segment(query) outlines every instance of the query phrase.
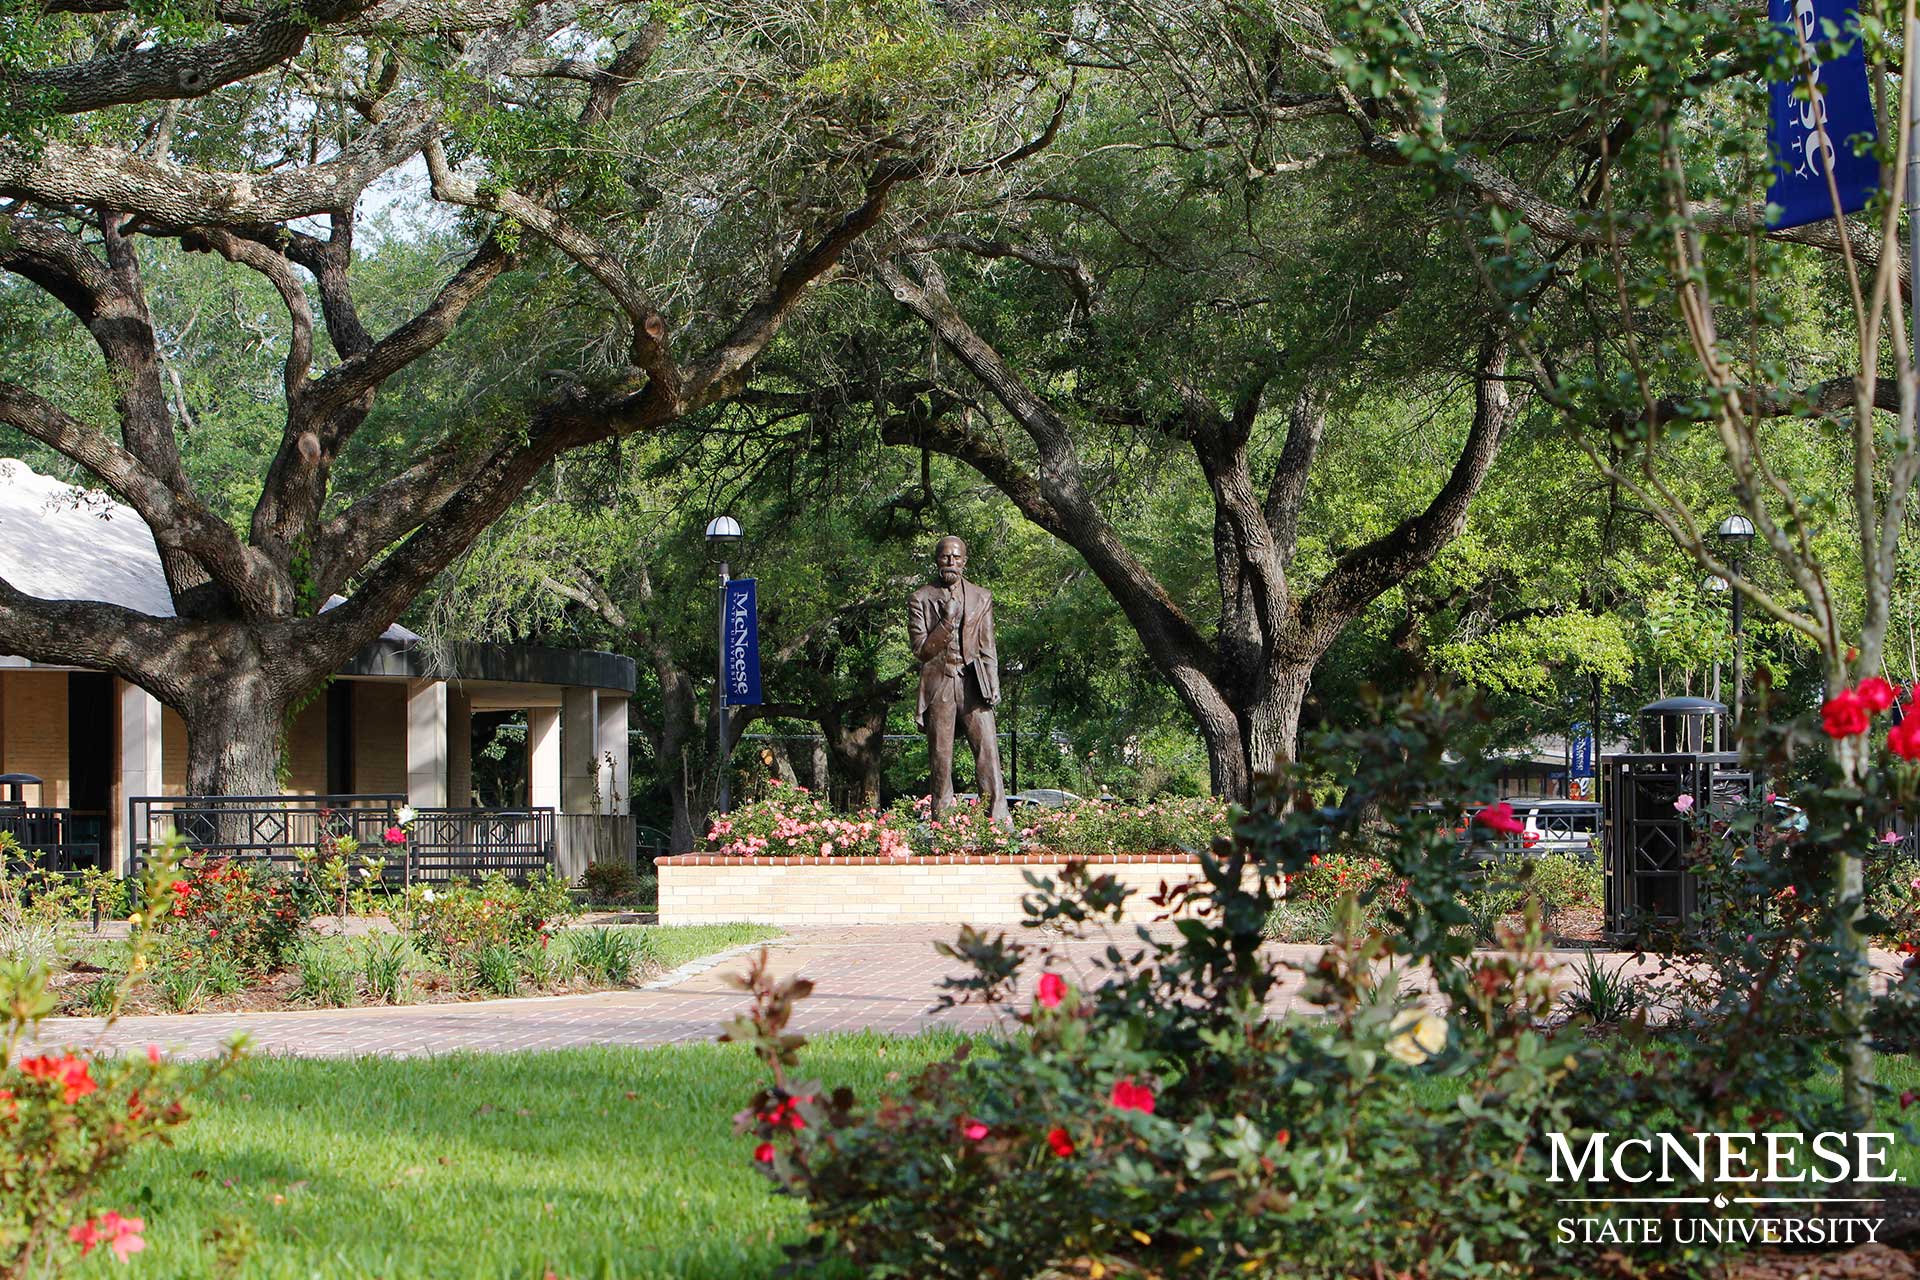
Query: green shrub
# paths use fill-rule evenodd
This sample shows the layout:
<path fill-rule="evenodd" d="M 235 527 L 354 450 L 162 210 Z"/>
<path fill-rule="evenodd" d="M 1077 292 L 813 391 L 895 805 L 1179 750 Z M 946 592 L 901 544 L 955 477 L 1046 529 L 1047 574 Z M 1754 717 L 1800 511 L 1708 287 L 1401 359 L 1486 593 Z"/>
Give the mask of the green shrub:
<path fill-rule="evenodd" d="M 600 928 L 570 930 L 567 936 L 569 949 L 576 964 L 595 982 L 615 986 L 629 983 L 634 968 L 641 958 L 641 941 L 638 931 L 630 928 Z"/>
<path fill-rule="evenodd" d="M 1627 1022 L 1648 1004 L 1640 984 L 1627 970 L 1627 962 L 1623 961 L 1610 970 L 1604 967 L 1594 954 L 1588 953 L 1575 968 L 1573 986 L 1562 995 L 1562 1004 L 1571 1016 L 1584 1019 L 1599 1027 L 1615 1027 Z"/>
<path fill-rule="evenodd" d="M 412 970 L 413 950 L 408 940 L 402 935 L 368 935 L 360 943 L 360 968 L 370 1000 L 376 1003 L 394 1005 L 410 1003 L 413 996 Z"/>
<path fill-rule="evenodd" d="M 1710 976 L 1662 1029 L 1659 1070 L 1648 1071 L 1632 1037 L 1587 1038 L 1578 1024 L 1553 1025 L 1549 959 L 1536 908 L 1500 936 L 1500 952 L 1474 952 L 1465 899 L 1513 892 L 1462 856 L 1453 830 L 1493 787 L 1494 769 L 1459 746 L 1475 728 L 1450 701 L 1419 692 L 1355 729 L 1308 738 L 1295 781 L 1265 778 L 1223 858 L 1202 863 L 1204 883 L 1154 908 L 1205 907 L 1168 945 L 1112 950 L 1084 988 L 1062 976 L 1022 983 L 1051 962 L 1050 944 L 964 930 L 945 951 L 966 965 L 948 998 L 993 1005 L 1019 1000 L 1021 1034 L 915 1074 L 871 1101 L 794 1075 L 803 1038 L 789 1031 L 794 1004 L 813 990 L 806 979 L 775 981 L 762 956 L 749 975 L 752 1009 L 728 1028 L 767 1064 L 770 1080 L 738 1118 L 765 1176 L 806 1205 L 811 1230 L 796 1248 L 794 1271 L 926 1277 L 1077 1275 L 1282 1276 L 1591 1274 L 1601 1260 L 1564 1249 L 1556 1238 L 1557 1197 L 1601 1196 L 1604 1184 L 1550 1183 L 1547 1133 L 1842 1129 L 1842 1102 L 1805 1084 L 1827 1072 L 1841 1035 L 1839 973 L 1812 944 L 1833 919 L 1792 905 L 1813 898 L 1824 852 L 1857 844 L 1858 794 L 1821 799 L 1807 848 L 1752 844 L 1726 864 L 1718 901 L 1767 904 L 1673 957 L 1675 972 Z M 1404 889 L 1371 928 L 1350 895 L 1335 904 L 1331 945 L 1297 968 L 1315 1018 L 1269 1012 L 1282 972 L 1262 942 L 1283 882 L 1327 866 L 1330 855 L 1379 856 Z M 1030 923 L 1081 936 L 1120 920 L 1128 890 L 1075 868 L 1030 902 Z M 1306 784 L 1334 773 L 1344 782 L 1337 803 L 1318 804 Z M 1400 989 L 1400 975 L 1419 970 L 1432 982 L 1432 997 Z M 1487 853 L 1489 833 L 1473 828 L 1471 854 Z M 1661 1193 L 1692 1194 L 1684 1177 Z"/>
<path fill-rule="evenodd" d="M 595 861 L 589 863 L 581 880 L 589 904 L 622 905 L 635 899 L 640 883 L 632 867 L 623 862 L 606 863 Z"/>
<path fill-rule="evenodd" d="M 354 999 L 354 970 L 353 957 L 346 948 L 330 940 L 316 940 L 306 945 L 298 956 L 299 980 L 295 999 L 321 1007 L 343 1007 L 351 1005 Z"/>
<path fill-rule="evenodd" d="M 530 984 L 542 990 L 568 986 L 579 969 L 572 947 L 565 941 L 568 935 L 564 934 L 557 940 L 548 939 L 526 947 L 522 950 L 521 965 Z"/>
<path fill-rule="evenodd" d="M 171 886 L 175 899 L 171 910 L 159 923 L 165 947 L 184 963 L 223 957 L 245 975 L 276 973 L 292 961 L 309 935 L 309 896 L 299 892 L 293 879 L 262 862 L 217 859 L 183 865 Z"/>
<path fill-rule="evenodd" d="M 479 952 L 492 946 L 520 947 L 536 943 L 576 912 L 565 879 L 543 870 L 520 886 L 498 873 L 489 874 L 478 884 L 414 885 L 406 892 L 404 917 L 410 938 L 423 950 L 457 968 L 472 968 Z"/>
<path fill-rule="evenodd" d="M 474 983 L 479 989 L 498 996 L 509 997 L 518 994 L 520 987 L 520 951 L 513 946 L 502 942 L 482 947 L 476 954 L 474 961 Z"/>
<path fill-rule="evenodd" d="M 169 1010 L 178 1013 L 192 1012 L 199 1007 L 205 994 L 205 973 L 196 963 L 163 964 L 155 974 L 153 980 Z"/>
<path fill-rule="evenodd" d="M 1598 860 L 1573 853 L 1550 853 L 1518 859 L 1524 866 L 1518 887 L 1524 897 L 1537 904 L 1544 918 L 1550 923 L 1564 911 L 1580 908 L 1598 908 L 1604 904 L 1604 875 Z"/>

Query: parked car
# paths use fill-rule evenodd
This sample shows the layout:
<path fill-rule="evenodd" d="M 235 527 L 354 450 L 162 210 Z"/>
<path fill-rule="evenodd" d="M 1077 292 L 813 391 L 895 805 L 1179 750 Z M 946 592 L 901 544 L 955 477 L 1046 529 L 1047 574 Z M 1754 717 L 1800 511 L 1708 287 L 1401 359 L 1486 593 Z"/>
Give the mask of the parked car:
<path fill-rule="evenodd" d="M 1083 802 L 1083 798 L 1076 794 L 1065 790 L 1049 788 L 1042 788 L 1023 791 L 1009 796 L 1009 805 L 1043 808 L 1060 808 Z"/>

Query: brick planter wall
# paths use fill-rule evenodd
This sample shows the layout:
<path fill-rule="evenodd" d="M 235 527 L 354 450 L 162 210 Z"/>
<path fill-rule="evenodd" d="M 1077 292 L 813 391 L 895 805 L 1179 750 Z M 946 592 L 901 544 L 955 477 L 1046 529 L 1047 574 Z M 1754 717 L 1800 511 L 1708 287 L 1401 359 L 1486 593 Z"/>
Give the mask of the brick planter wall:
<path fill-rule="evenodd" d="M 920 857 L 902 861 L 876 858 L 748 857 L 695 854 L 657 858 L 660 918 L 662 924 L 745 922 L 785 925 L 928 923 L 1008 924 L 1023 920 L 1022 896 L 1033 891 L 1024 874 L 1057 878 L 1067 859 L 1051 853 L 998 858 L 963 856 Z M 1200 878 L 1197 856 L 1167 853 L 1110 855 L 1085 860 L 1091 875 L 1111 874 L 1137 890 L 1129 900 L 1129 915 L 1144 920 L 1158 912 L 1144 901 L 1164 883 L 1175 884 Z"/>

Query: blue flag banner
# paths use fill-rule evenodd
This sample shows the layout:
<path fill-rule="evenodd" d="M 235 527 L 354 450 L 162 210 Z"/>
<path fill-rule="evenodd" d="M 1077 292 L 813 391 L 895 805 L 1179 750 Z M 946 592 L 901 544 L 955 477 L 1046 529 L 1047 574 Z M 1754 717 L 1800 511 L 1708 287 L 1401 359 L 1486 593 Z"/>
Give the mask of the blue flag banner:
<path fill-rule="evenodd" d="M 757 619 L 756 580 L 748 578 L 729 579 L 724 588 L 724 624 L 725 704 L 732 706 L 759 705 L 762 701 Z"/>
<path fill-rule="evenodd" d="M 1585 724 L 1577 722 L 1573 727 L 1573 736 L 1570 746 L 1570 775 L 1576 778 L 1594 776 L 1594 741 Z"/>
<path fill-rule="evenodd" d="M 1768 139 L 1775 169 L 1767 200 L 1782 210 L 1770 227 L 1784 229 L 1833 218 L 1836 206 L 1827 182 L 1830 168 L 1843 212 L 1852 213 L 1864 207 L 1877 187 L 1879 166 L 1872 154 L 1856 155 L 1850 140 L 1858 135 L 1877 136 L 1863 50 L 1857 34 L 1852 36 L 1847 52 L 1828 61 L 1811 63 L 1812 97 L 1795 96 L 1807 82 L 1809 61 L 1828 38 L 1827 23 L 1844 36 L 1856 21 L 1857 0 L 1770 0 L 1770 20 L 1789 29 L 1802 51 L 1801 71 L 1792 81 L 1771 83 Z"/>

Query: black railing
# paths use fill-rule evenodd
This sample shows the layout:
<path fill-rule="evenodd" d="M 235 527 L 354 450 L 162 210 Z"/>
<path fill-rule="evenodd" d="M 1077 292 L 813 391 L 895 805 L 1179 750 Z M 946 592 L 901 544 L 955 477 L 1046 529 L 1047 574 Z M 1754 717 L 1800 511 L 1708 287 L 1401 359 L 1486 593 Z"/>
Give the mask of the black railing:
<path fill-rule="evenodd" d="M 470 878 L 497 871 L 520 879 L 553 865 L 555 814 L 550 808 L 511 811 L 480 809 L 420 809 L 412 826 L 412 838 L 407 849 L 405 879 L 431 882 Z M 394 869 L 390 864 L 386 875 L 392 880 Z"/>
<path fill-rule="evenodd" d="M 11 835 L 27 856 L 23 865 L 8 870 L 37 869 L 64 875 L 102 866 L 102 853 L 106 845 L 107 814 L 101 812 L 17 805 L 0 803 L 0 831 Z"/>
<path fill-rule="evenodd" d="M 391 884 L 472 878 L 495 870 L 518 878 L 554 864 L 554 815 L 551 809 L 516 810 L 423 808 L 414 810 L 408 841 L 403 846 L 388 846 L 385 833 L 400 823 L 406 797 L 396 794 L 315 796 L 136 797 L 129 802 L 129 868 L 136 873 L 168 834 L 178 834 L 196 855 L 265 861 L 285 868 L 298 864 L 303 853 L 344 837 L 356 841 L 366 855 L 385 858 L 384 881 Z"/>

